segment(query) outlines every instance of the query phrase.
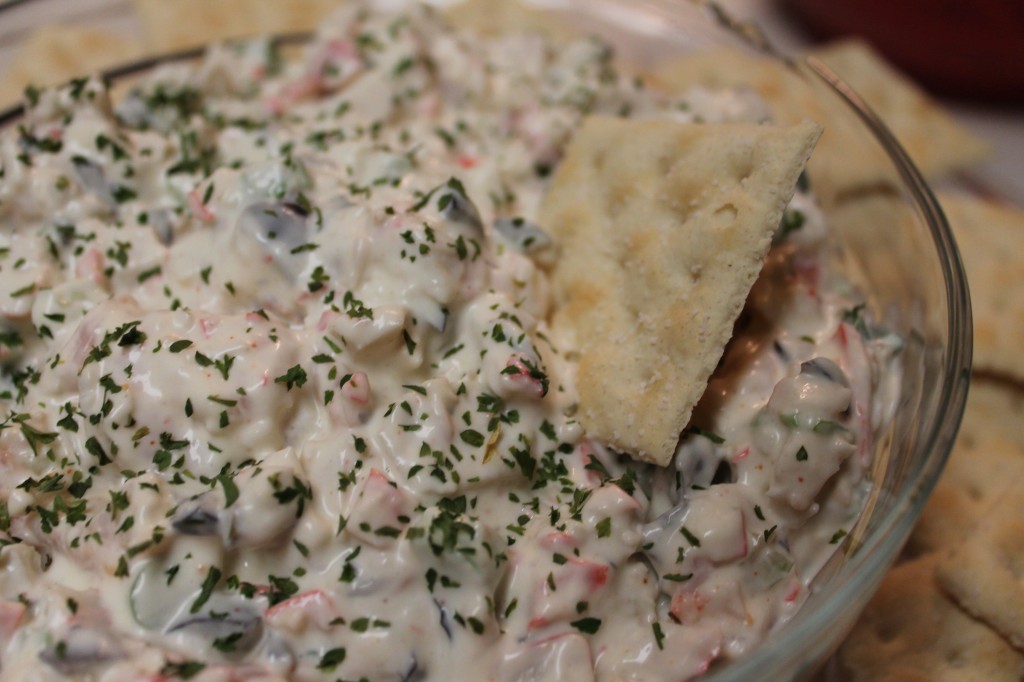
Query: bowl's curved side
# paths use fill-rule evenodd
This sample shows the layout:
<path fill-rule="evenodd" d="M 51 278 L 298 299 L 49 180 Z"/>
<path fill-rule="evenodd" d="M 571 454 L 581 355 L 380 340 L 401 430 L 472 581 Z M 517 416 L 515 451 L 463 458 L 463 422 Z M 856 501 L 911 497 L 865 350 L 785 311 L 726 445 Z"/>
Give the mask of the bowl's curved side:
<path fill-rule="evenodd" d="M 970 300 L 966 275 L 955 240 L 941 208 L 920 171 L 884 123 L 856 93 L 822 63 L 810 57 L 807 68 L 853 110 L 865 128 L 882 147 L 902 183 L 891 196 L 900 196 L 913 220 L 900 222 L 903 229 L 916 231 L 912 243 L 930 242 L 934 252 L 897 254 L 908 269 L 904 276 L 926 278 L 932 274 L 934 300 L 924 304 L 940 306 L 921 318 L 912 320 L 904 331 L 917 343 L 910 349 L 914 371 L 904 383 L 916 380 L 917 386 L 909 386 L 894 419 L 907 427 L 888 441 L 890 465 L 877 481 L 879 502 L 862 521 L 859 545 L 813 598 L 818 604 L 802 613 L 759 650 L 708 677 L 718 682 L 758 679 L 786 680 L 807 678 L 817 672 L 845 636 L 899 554 L 939 478 L 957 434 L 965 406 L 970 379 L 973 338 Z"/>

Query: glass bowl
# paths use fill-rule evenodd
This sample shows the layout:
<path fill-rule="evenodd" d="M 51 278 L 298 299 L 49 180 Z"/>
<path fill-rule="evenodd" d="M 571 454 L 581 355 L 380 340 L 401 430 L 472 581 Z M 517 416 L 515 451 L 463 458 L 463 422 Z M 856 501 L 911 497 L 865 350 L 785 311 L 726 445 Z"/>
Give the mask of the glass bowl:
<path fill-rule="evenodd" d="M 838 253 L 849 275 L 866 298 L 876 319 L 905 339 L 899 401 L 892 422 L 877 443 L 873 470 L 874 488 L 865 511 L 845 545 L 812 583 L 812 594 L 800 613 L 749 655 L 737 661 L 714 666 L 703 679 L 716 681 L 808 679 L 818 673 L 842 640 L 899 554 L 940 474 L 958 429 L 968 388 L 972 342 L 970 308 L 966 278 L 950 229 L 926 182 L 897 141 L 859 97 L 822 64 L 813 62 L 788 62 L 788 68 L 830 107 L 830 112 L 858 131 L 857 150 L 885 170 L 885 187 L 873 221 L 844 220 L 839 206 L 833 224 Z M 626 61 L 643 70 L 671 57 L 719 47 L 729 47 L 783 61 L 754 27 L 732 21 L 712 3 L 665 0 L 535 0 L 536 6 L 610 41 Z M 18 31 L 0 35 L 0 56 L 7 60 L 31 27 L 58 19 L 91 26 L 138 26 L 128 2 L 95 2 L 96 12 L 88 12 L 71 0 L 63 1 L 0 3 L 0 19 L 17 14 Z M 147 59 L 113 69 L 107 74 L 116 80 L 146 70 L 161 60 L 195 57 L 195 50 L 158 59 Z M 20 116 L 20 106 L 0 111 L 0 124 L 10 124 Z M 33 6 L 45 5 L 48 11 L 28 14 Z M 827 128 L 837 121 L 818 121 Z"/>
<path fill-rule="evenodd" d="M 813 678 L 845 637 L 900 552 L 941 473 L 957 433 L 968 389 L 972 349 L 972 322 L 966 275 L 944 214 L 920 172 L 892 134 L 861 98 L 819 61 L 794 62 L 777 53 L 755 27 L 734 21 L 711 3 L 602 1 L 588 3 L 589 10 L 604 15 L 610 30 L 602 34 L 643 65 L 677 54 L 724 47 L 787 62 L 790 70 L 836 118 L 818 123 L 845 126 L 856 132 L 857 153 L 868 155 L 888 176 L 869 220 L 846 220 L 841 207 L 833 206 L 832 227 L 847 273 L 867 299 L 876 316 L 905 340 L 899 404 L 890 427 L 876 444 L 873 493 L 847 547 L 813 581 L 812 595 L 799 614 L 747 657 L 710 670 L 705 679 L 717 682 L 747 680 L 796 680 Z M 626 37 L 626 27 L 642 32 L 642 38 Z M 843 671 L 828 669 L 827 677 L 843 679 Z"/>

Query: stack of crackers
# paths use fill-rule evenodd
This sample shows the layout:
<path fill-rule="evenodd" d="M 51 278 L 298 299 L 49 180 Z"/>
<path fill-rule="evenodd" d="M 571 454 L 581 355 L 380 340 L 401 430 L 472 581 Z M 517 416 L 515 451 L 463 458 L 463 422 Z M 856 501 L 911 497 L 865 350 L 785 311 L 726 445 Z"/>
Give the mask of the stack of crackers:
<path fill-rule="evenodd" d="M 816 51 L 812 54 L 838 73 L 879 114 L 935 187 L 955 233 L 970 280 L 974 313 L 975 374 L 961 432 L 948 465 L 900 561 L 894 566 L 835 658 L 840 676 L 852 680 L 1019 680 L 1024 678 L 1024 355 L 1018 345 L 1024 338 L 1024 264 L 1019 260 L 1024 246 L 1024 209 L 956 189 L 958 177 L 992 153 L 988 146 L 957 125 L 944 111 L 863 44 L 845 41 Z M 0 81 L 0 107 L 15 103 L 26 84 L 50 84 L 156 52 L 166 52 L 234 36 L 310 29 L 338 4 L 338 0 L 132 0 L 144 36 L 132 39 L 97 29 L 51 26 L 34 33 Z M 752 87 L 764 97 L 779 123 L 796 124 L 808 117 L 829 124 L 808 167 L 815 189 L 825 206 L 837 216 L 890 216 L 896 179 L 879 170 L 888 166 L 880 151 L 857 150 L 864 135 L 846 111 L 833 110 L 807 90 L 807 83 L 776 62 L 754 58 L 744 52 L 706 52 L 663 65 L 652 74 L 652 82 L 668 90 L 683 91 L 694 85 Z M 543 30 L 558 39 L 572 32 L 535 11 L 507 1 L 469 0 L 450 16 L 458 23 L 494 31 L 495 27 Z"/>
<path fill-rule="evenodd" d="M 974 373 L 963 423 L 948 464 L 900 560 L 892 569 L 838 654 L 838 663 L 846 680 L 1024 680 L 1024 359 L 1019 345 L 1024 337 L 1024 209 L 958 189 L 957 176 L 984 157 L 984 147 L 955 125 L 916 88 L 859 43 L 846 43 L 820 51 L 817 56 L 840 75 L 879 113 L 938 191 L 937 196 L 955 235 L 968 276 L 974 317 Z"/>
<path fill-rule="evenodd" d="M 1024 339 L 1024 209 L 961 189 L 963 177 L 992 151 L 960 126 L 937 105 L 863 43 L 848 41 L 823 47 L 812 54 L 846 81 L 884 121 L 934 187 L 956 237 L 968 275 L 974 316 L 974 374 L 963 424 L 948 465 L 905 550 L 837 654 L 832 672 L 841 679 L 860 681 L 1024 680 L 1024 357 L 1018 344 Z M 826 130 L 809 167 L 813 185 L 836 219 L 858 220 L 867 239 L 875 239 L 906 210 L 874 158 L 858 155 L 853 131 L 809 93 L 807 84 L 783 66 L 742 53 L 721 51 L 686 58 L 658 69 L 654 78 L 668 88 L 681 89 L 694 83 L 756 88 L 782 122 L 816 115 L 842 125 Z"/>

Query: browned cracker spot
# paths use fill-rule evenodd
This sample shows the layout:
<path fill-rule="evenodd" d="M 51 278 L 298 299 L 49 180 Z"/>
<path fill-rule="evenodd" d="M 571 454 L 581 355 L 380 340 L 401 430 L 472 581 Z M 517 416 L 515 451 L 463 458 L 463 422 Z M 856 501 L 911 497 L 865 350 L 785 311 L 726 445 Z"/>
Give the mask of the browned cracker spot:
<path fill-rule="evenodd" d="M 843 671 L 851 682 L 988 682 L 1019 681 L 1024 675 L 1024 657 L 995 632 L 964 613 L 939 590 L 933 575 L 935 560 L 931 555 L 897 566 L 887 574 L 878 593 L 871 600 L 849 637 L 840 647 L 838 658 Z"/>
<path fill-rule="evenodd" d="M 1024 397 L 1002 386 L 975 380 L 972 384 L 960 433 L 941 479 L 914 530 L 907 549 L 914 554 L 935 551 L 958 544 L 981 521 L 984 514 L 1005 491 L 1024 476 Z"/>
<path fill-rule="evenodd" d="M 640 459 L 665 464 L 672 458 L 677 440 L 724 349 L 802 169 L 821 131 L 812 123 L 781 127 L 740 124 L 704 125 L 662 120 L 638 121 L 598 117 L 586 121 L 571 144 L 541 208 L 541 223 L 552 233 L 562 250 L 552 275 L 559 308 L 552 325 L 579 350 L 578 386 L 580 422 L 593 436 Z"/>
<path fill-rule="evenodd" d="M 985 520 L 961 542 L 951 546 L 942 558 L 937 569 L 938 582 L 968 612 L 992 626 L 1018 648 L 1024 649 L 1024 479 L 1020 478 L 987 510 Z"/>
<path fill-rule="evenodd" d="M 953 230 L 966 268 L 971 291 L 974 322 L 974 363 L 976 368 L 997 372 L 1024 381 L 1024 358 L 1019 350 L 1024 336 L 1024 268 L 1020 260 L 1024 247 L 1024 210 L 1004 204 L 961 194 L 942 193 L 939 199 Z"/>

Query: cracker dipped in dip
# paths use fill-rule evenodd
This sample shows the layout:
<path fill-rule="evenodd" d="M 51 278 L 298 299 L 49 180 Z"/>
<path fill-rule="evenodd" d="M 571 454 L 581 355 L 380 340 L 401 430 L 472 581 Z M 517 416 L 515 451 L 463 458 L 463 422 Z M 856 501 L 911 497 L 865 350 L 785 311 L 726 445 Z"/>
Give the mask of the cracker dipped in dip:
<path fill-rule="evenodd" d="M 414 4 L 396 13 L 358 4 L 340 11 L 294 61 L 282 61 L 267 40 L 211 49 L 201 62 L 157 67 L 115 105 L 100 80 L 82 78 L 56 90 L 28 90 L 25 117 L 0 137 L 0 296 L 3 418 L 0 441 L 0 676 L 5 680 L 687 680 L 750 650 L 801 608 L 809 582 L 855 523 L 866 498 L 874 435 L 891 413 L 900 340 L 873 330 L 850 285 L 829 269 L 825 218 L 798 177 L 820 131 L 814 124 L 774 127 L 754 94 L 700 89 L 669 99 L 617 70 L 610 47 L 592 38 L 552 45 L 536 34 L 481 38 L 455 31 L 429 9 Z"/>

